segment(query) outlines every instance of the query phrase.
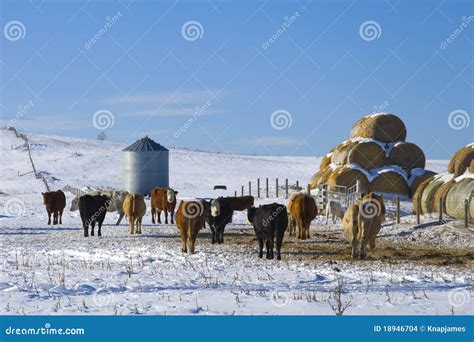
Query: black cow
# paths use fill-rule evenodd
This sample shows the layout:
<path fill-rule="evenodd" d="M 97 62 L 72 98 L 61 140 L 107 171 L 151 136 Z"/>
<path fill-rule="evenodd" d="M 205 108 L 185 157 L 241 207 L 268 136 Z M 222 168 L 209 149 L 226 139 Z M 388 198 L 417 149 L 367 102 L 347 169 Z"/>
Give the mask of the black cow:
<path fill-rule="evenodd" d="M 288 218 L 286 206 L 276 203 L 264 205 L 258 208 L 252 207 L 248 209 L 247 216 L 249 221 L 253 224 L 255 232 L 259 245 L 259 257 L 263 258 L 263 249 L 264 241 L 266 244 L 266 259 L 274 259 L 274 254 L 273 250 L 274 244 L 274 239 L 276 234 L 276 243 L 277 259 L 281 260 L 280 250 L 283 242 L 283 238 L 288 225 Z"/>
<path fill-rule="evenodd" d="M 94 236 L 94 232 L 95 224 L 98 223 L 98 236 L 101 236 L 101 227 L 106 215 L 108 205 L 110 204 L 111 199 L 104 195 L 84 195 L 79 198 L 79 209 L 82 222 L 84 230 L 84 236 L 87 237 L 89 236 L 88 228 L 91 226 L 91 235 Z"/>
<path fill-rule="evenodd" d="M 210 202 L 210 208 L 206 211 L 210 214 L 205 215 L 206 222 L 209 224 L 211 230 L 212 236 L 212 243 L 218 243 L 220 244 L 224 242 L 223 236 L 225 227 L 228 223 L 232 222 L 233 211 L 231 201 L 227 198 L 220 197 L 220 198 L 215 199 Z"/>

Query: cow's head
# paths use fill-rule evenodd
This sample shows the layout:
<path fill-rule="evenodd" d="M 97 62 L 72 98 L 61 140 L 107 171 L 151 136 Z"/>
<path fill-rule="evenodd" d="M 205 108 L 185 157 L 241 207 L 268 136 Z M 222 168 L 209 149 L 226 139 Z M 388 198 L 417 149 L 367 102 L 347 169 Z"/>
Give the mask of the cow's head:
<path fill-rule="evenodd" d="M 49 192 L 42 192 L 43 199 L 43 203 L 46 205 L 50 202 L 51 198 L 51 193 Z"/>
<path fill-rule="evenodd" d="M 79 198 L 78 196 L 74 197 L 71 203 L 70 211 L 75 211 L 79 210 Z"/>
<path fill-rule="evenodd" d="M 254 217 L 257 210 L 257 208 L 253 206 L 252 206 L 248 208 L 247 209 L 247 218 L 250 223 L 253 224 Z"/>
<path fill-rule="evenodd" d="M 168 203 L 172 203 L 176 201 L 176 196 L 178 193 L 179 192 L 172 190 L 174 189 L 168 189 L 167 192 L 167 199 Z"/>
<path fill-rule="evenodd" d="M 220 204 L 218 200 L 216 199 L 215 199 L 211 201 L 211 214 L 213 217 L 217 217 L 220 213 Z"/>

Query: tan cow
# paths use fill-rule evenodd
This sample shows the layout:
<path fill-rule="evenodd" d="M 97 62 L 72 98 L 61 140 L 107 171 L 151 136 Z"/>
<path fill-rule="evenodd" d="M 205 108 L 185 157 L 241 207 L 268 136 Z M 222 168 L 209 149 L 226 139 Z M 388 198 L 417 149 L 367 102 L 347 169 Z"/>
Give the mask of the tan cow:
<path fill-rule="evenodd" d="M 142 218 L 146 212 L 146 206 L 144 198 L 145 196 L 133 193 L 127 195 L 123 203 L 123 210 L 128 219 L 130 226 L 130 233 L 133 234 L 135 233 L 135 222 L 136 224 L 136 233 L 141 235 L 142 231 L 141 228 L 142 222 Z"/>
<path fill-rule="evenodd" d="M 195 243 L 197 235 L 204 225 L 205 218 L 204 213 L 204 206 L 201 200 L 188 200 L 186 201 L 182 200 L 179 205 L 176 215 L 176 225 L 180 232 L 182 243 L 182 252 L 187 254 L 188 248 L 187 244 L 189 244 L 189 251 L 192 255 L 195 251 Z"/>
<path fill-rule="evenodd" d="M 374 249 L 376 237 L 380 230 L 385 214 L 385 207 L 383 197 L 370 192 L 369 194 L 364 196 L 363 199 L 350 206 L 343 217 L 343 228 L 345 236 L 351 241 L 352 246 L 352 250 L 351 254 L 352 258 L 356 258 L 358 253 L 357 251 L 360 246 L 359 255 L 359 259 L 364 259 L 366 256 L 367 243 L 371 249 Z"/>
<path fill-rule="evenodd" d="M 151 199 L 151 209 L 152 223 L 155 224 L 155 216 L 157 216 L 158 221 L 161 225 L 161 211 L 164 211 L 165 220 L 165 224 L 168 224 L 168 212 L 170 213 L 171 223 L 174 224 L 174 213 L 176 205 L 176 196 L 179 192 L 169 188 L 161 188 L 157 187 L 152 190 L 150 195 Z"/>
<path fill-rule="evenodd" d="M 309 230 L 311 222 L 316 218 L 317 214 L 317 207 L 314 198 L 307 194 L 303 193 L 296 193 L 291 196 L 287 205 L 287 209 L 289 213 L 289 224 L 290 236 L 294 235 L 295 229 L 297 226 L 297 238 L 305 240 L 310 238 L 310 234 Z"/>

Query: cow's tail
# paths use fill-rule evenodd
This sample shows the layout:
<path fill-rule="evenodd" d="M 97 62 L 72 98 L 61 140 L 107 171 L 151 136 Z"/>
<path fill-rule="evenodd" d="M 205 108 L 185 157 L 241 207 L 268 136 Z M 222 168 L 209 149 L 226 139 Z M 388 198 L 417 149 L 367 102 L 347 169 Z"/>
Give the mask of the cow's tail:
<path fill-rule="evenodd" d="M 135 213 L 135 195 L 136 197 L 135 193 L 133 194 L 132 195 L 132 213 Z"/>

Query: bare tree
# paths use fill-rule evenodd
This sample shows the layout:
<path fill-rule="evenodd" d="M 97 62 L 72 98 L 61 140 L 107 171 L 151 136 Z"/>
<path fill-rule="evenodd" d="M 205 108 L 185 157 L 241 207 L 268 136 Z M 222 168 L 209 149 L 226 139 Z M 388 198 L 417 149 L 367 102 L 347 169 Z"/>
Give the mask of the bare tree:
<path fill-rule="evenodd" d="M 347 309 L 351 307 L 352 301 L 352 296 L 347 300 L 343 301 L 343 295 L 345 283 L 342 277 L 337 277 L 335 285 L 331 292 L 329 297 L 327 301 L 331 308 L 337 316 L 342 316 Z"/>
<path fill-rule="evenodd" d="M 104 133 L 106 132 L 102 132 L 98 134 L 97 139 L 97 140 L 101 141 L 105 141 L 107 138 L 106 134 Z"/>

